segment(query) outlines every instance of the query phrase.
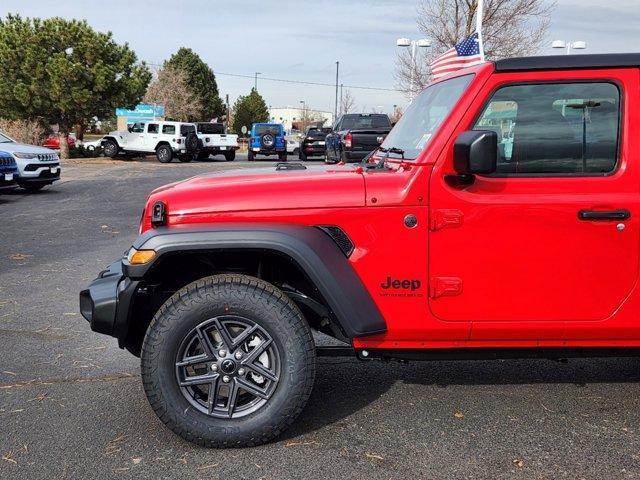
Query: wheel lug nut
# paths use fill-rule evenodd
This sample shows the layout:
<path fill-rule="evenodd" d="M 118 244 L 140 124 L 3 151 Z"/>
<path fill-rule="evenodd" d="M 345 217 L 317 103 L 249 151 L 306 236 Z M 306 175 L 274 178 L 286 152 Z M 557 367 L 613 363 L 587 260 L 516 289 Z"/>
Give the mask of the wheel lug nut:
<path fill-rule="evenodd" d="M 240 359 L 242 358 L 242 352 L 239 351 L 235 353 L 235 358 L 239 360 Z"/>
<path fill-rule="evenodd" d="M 230 377 L 226 375 L 224 376 L 223 376 L 222 380 L 224 381 L 222 382 L 228 383 L 230 381 Z"/>
<path fill-rule="evenodd" d="M 238 371 L 239 376 L 240 375 L 244 375 L 245 374 L 245 370 L 244 368 L 240 368 Z"/>
<path fill-rule="evenodd" d="M 218 351 L 219 355 L 219 356 L 223 357 L 226 356 L 227 353 L 226 350 L 222 349 Z"/>
<path fill-rule="evenodd" d="M 211 365 L 211 370 L 215 372 L 216 371 L 218 370 L 218 365 L 214 363 L 214 364 Z"/>

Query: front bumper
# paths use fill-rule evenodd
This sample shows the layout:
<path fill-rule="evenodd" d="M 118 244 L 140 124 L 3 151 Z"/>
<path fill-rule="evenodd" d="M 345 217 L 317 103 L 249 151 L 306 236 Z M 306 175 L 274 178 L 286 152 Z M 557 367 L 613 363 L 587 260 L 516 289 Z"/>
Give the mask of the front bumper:
<path fill-rule="evenodd" d="M 26 183 L 31 182 L 36 183 L 52 183 L 60 179 L 61 168 L 59 163 L 46 164 L 34 163 L 28 163 L 28 164 L 20 166 L 19 171 L 19 183 Z"/>
<path fill-rule="evenodd" d="M 127 334 L 129 311 L 139 283 L 126 277 L 123 273 L 121 259 L 110 265 L 107 269 L 101 272 L 96 279 L 91 282 L 86 289 L 81 291 L 79 300 L 81 314 L 90 324 L 91 329 L 96 332 L 120 338 Z"/>
<path fill-rule="evenodd" d="M 0 191 L 4 191 L 11 190 L 17 187 L 17 182 L 18 174 L 17 169 L 10 171 L 4 171 L 0 170 Z"/>

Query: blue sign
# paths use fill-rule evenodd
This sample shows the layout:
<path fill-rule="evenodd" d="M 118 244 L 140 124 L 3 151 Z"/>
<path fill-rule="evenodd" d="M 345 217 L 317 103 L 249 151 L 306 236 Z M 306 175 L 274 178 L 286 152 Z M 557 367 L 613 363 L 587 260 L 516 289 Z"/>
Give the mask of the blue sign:
<path fill-rule="evenodd" d="M 131 110 L 123 108 L 116 108 L 116 115 L 129 118 L 133 118 L 142 120 L 145 119 L 152 119 L 156 117 L 164 117 L 165 111 L 165 107 L 161 105 L 142 104 L 138 104 L 133 111 Z"/>

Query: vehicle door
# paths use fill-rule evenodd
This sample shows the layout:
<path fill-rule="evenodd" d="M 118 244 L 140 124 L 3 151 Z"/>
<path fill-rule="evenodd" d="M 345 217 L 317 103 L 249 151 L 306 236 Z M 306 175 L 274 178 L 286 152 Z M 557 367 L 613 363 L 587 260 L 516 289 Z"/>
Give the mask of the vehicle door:
<path fill-rule="evenodd" d="M 146 127 L 146 135 L 144 135 L 143 142 L 144 151 L 151 152 L 155 151 L 156 146 L 158 143 L 160 136 L 160 124 L 156 123 L 149 123 Z"/>
<path fill-rule="evenodd" d="M 126 147 L 128 150 L 137 151 L 144 151 L 144 144 L 145 132 L 146 126 L 144 122 L 136 122 L 131 127 L 127 136 Z"/>
<path fill-rule="evenodd" d="M 440 319 L 453 322 L 472 322 L 472 340 L 521 340 L 599 338 L 622 335 L 626 326 L 638 334 L 637 318 L 618 326 L 616 317 L 633 294 L 638 277 L 640 233 L 639 181 L 640 175 L 640 137 L 638 133 L 639 71 L 618 69 L 596 71 L 508 73 L 493 75 L 467 114 L 433 172 L 431 180 L 431 227 L 429 260 L 430 282 L 430 310 Z M 492 175 L 476 175 L 471 184 L 456 182 L 452 162 L 454 141 L 458 134 L 470 129 L 495 131 L 499 138 L 497 168 Z M 606 327 L 616 325 L 615 333 Z"/>

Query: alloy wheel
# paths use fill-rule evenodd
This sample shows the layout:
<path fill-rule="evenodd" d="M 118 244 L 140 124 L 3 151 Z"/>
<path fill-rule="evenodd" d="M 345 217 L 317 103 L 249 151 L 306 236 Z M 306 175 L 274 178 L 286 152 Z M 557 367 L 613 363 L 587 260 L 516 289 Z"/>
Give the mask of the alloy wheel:
<path fill-rule="evenodd" d="M 266 404 L 276 389 L 280 376 L 280 357 L 272 338 L 261 326 L 249 319 L 241 316 L 225 315 L 206 320 L 190 331 L 183 340 L 176 355 L 175 370 L 176 378 L 181 391 L 188 402 L 200 411 L 213 417 L 222 418 L 239 418 L 259 410 Z"/>

